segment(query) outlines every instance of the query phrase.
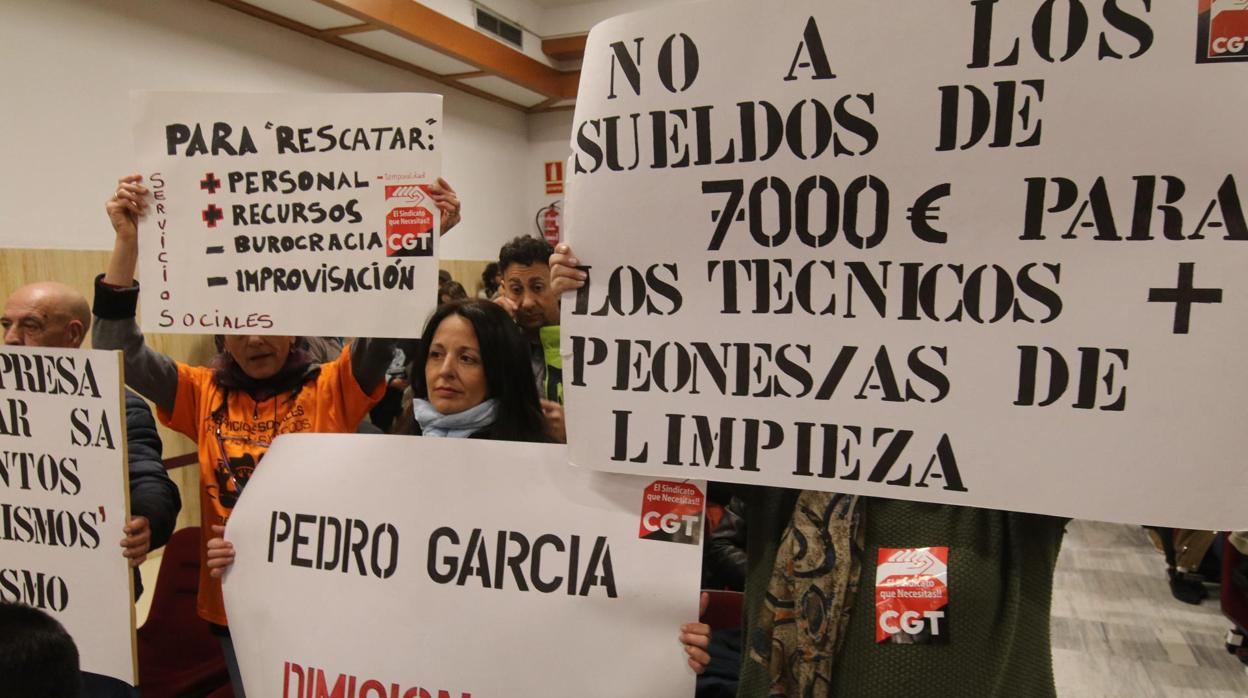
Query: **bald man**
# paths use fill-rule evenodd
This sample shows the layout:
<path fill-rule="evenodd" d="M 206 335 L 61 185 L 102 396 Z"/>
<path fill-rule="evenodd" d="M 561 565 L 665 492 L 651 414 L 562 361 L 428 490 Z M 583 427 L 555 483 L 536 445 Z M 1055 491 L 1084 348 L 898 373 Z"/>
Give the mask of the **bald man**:
<path fill-rule="evenodd" d="M 85 298 L 70 286 L 55 282 L 40 282 L 24 286 L 13 292 L 6 302 L 0 325 L 4 329 L 5 345 L 78 348 L 84 340 L 91 320 L 90 308 Z"/>
<path fill-rule="evenodd" d="M 161 463 L 162 445 L 150 408 L 138 395 L 127 390 L 126 395 L 130 498 L 132 515 L 124 528 L 126 536 L 121 542 L 122 554 L 134 568 L 145 560 L 149 552 L 164 545 L 171 534 L 181 505 L 179 492 Z M 87 336 L 92 317 L 89 304 L 79 292 L 70 286 L 55 282 L 40 282 L 21 287 L 13 292 L 6 301 L 0 321 L 6 346 L 79 348 Z M 141 593 L 141 580 L 136 572 L 136 596 Z"/>

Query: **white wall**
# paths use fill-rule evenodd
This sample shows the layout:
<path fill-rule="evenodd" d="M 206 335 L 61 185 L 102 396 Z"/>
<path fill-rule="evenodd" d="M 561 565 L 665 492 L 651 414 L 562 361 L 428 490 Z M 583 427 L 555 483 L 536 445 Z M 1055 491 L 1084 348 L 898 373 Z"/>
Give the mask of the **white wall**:
<path fill-rule="evenodd" d="M 565 163 L 564 179 L 567 180 L 566 162 L 571 153 L 570 140 L 573 118 L 573 111 L 562 111 L 530 115 L 528 122 L 528 134 L 529 148 L 526 163 L 526 203 L 528 215 L 526 233 L 536 235 L 537 229 L 534 220 L 539 210 L 551 203 L 564 198 L 564 194 L 545 194 L 544 163 L 551 161 L 560 161 Z M 529 174 L 534 178 L 529 184 Z"/>
<path fill-rule="evenodd" d="M 442 256 L 452 259 L 492 259 L 503 242 L 532 223 L 531 201 L 522 182 L 531 176 L 539 187 L 541 172 L 530 174 L 526 115 L 203 0 L 0 0 L 0 151 L 5 165 L 0 173 L 0 247 L 83 249 L 110 249 L 113 241 L 102 208 L 118 175 L 130 171 L 131 148 L 129 98 L 130 90 L 183 90 L 285 92 L 344 92 L 419 91 L 444 93 L 444 173 L 464 200 L 463 223 L 443 240 Z"/>

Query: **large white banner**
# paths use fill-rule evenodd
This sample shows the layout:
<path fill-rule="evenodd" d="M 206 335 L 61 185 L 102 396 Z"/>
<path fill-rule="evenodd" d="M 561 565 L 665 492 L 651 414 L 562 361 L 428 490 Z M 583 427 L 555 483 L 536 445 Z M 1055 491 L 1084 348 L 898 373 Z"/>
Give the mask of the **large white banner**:
<path fill-rule="evenodd" d="M 568 238 L 590 274 L 590 286 L 563 306 L 564 383 L 573 463 L 606 470 L 829 490 L 1119 521 L 1218 529 L 1248 526 L 1248 433 L 1239 424 L 1248 383 L 1241 356 L 1248 331 L 1247 142 L 1241 124 L 1248 107 L 1248 48 L 1226 28 L 1248 14 L 1239 4 L 1134 0 L 881 2 L 842 0 L 774 3 L 727 1 L 655 9 L 603 22 L 591 33 L 582 70 L 569 165 Z"/>
<path fill-rule="evenodd" d="M 414 698 L 544 696 L 691 696 L 694 678 L 677 637 L 680 624 L 696 620 L 701 557 L 702 483 L 668 482 L 570 468 L 563 447 L 463 439 L 315 434 L 279 436 L 248 485 L 225 531 L 238 553 L 223 583 L 231 630 L 248 694 L 287 698 L 320 695 Z"/>
<path fill-rule="evenodd" d="M 289 94 L 135 93 L 133 97 L 137 163 L 154 197 L 154 206 L 140 227 L 140 268 L 145 290 L 140 324 L 147 331 L 199 333 L 352 336 L 419 336 L 420 322 L 435 306 L 440 216 L 426 189 L 437 180 L 441 168 L 442 96 L 427 94 Z M 396 316 L 417 320 L 395 323 Z"/>
<path fill-rule="evenodd" d="M 128 482 L 120 352 L 6 347 L 0 349 L 0 600 L 29 604 L 52 615 L 65 626 L 77 645 L 82 670 L 136 684 L 132 574 L 118 546 L 128 514 Z"/>

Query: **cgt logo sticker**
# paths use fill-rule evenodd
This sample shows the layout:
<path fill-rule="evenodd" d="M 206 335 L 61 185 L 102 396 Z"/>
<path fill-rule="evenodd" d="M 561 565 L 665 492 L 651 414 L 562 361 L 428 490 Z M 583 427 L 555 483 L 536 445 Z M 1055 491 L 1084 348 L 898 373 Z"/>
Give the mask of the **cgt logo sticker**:
<path fill-rule="evenodd" d="M 704 496 L 698 488 L 688 482 L 661 481 L 651 482 L 644 491 L 642 504 L 639 537 L 643 539 L 699 545 L 703 525 Z"/>
<path fill-rule="evenodd" d="M 386 251 L 387 257 L 416 257 L 433 255 L 433 240 L 434 220 L 432 211 L 422 203 L 429 200 L 426 185 L 405 184 L 385 186 L 385 197 L 387 201 L 402 202 L 403 206 L 392 209 L 387 213 L 385 235 Z"/>
<path fill-rule="evenodd" d="M 949 641 L 946 614 L 949 597 L 948 574 L 948 547 L 928 547 L 928 548 L 896 549 L 883 548 L 879 549 L 876 573 L 876 642 L 902 644 L 942 644 Z"/>
<path fill-rule="evenodd" d="M 385 198 L 387 201 L 396 200 L 409 204 L 419 204 L 428 198 L 427 189 L 427 185 L 403 184 L 405 185 L 387 185 L 385 188 Z"/>
<path fill-rule="evenodd" d="M 1248 61 L 1248 0 L 1198 0 L 1197 51 L 1197 63 L 1212 63 L 1242 61 Z"/>

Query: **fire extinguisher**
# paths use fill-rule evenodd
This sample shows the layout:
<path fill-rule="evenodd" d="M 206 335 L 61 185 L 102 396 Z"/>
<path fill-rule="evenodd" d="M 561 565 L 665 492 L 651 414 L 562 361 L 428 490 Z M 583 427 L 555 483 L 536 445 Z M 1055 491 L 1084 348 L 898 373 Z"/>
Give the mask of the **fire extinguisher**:
<path fill-rule="evenodd" d="M 535 222 L 539 233 L 553 246 L 559 243 L 561 235 L 561 200 L 557 200 L 549 205 L 540 209 Z"/>

